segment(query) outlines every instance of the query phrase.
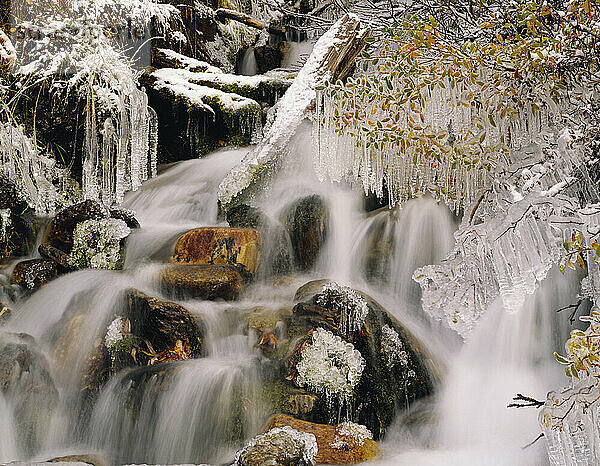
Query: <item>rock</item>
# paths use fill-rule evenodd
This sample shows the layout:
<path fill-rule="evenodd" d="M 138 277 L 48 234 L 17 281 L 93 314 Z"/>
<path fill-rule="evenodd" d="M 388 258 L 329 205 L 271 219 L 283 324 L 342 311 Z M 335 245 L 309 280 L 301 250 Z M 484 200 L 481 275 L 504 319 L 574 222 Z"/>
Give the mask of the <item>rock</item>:
<path fill-rule="evenodd" d="M 295 394 L 291 395 L 285 400 L 287 405 L 287 412 L 295 416 L 302 416 L 308 414 L 312 411 L 317 400 L 317 396 L 310 394 Z"/>
<path fill-rule="evenodd" d="M 247 228 L 259 230 L 269 224 L 268 220 L 262 211 L 258 208 L 245 204 L 238 204 L 229 209 L 226 215 L 228 224 L 234 228 Z"/>
<path fill-rule="evenodd" d="M 314 435 L 304 432 L 298 431 L 288 426 L 277 426 L 270 429 L 269 431 L 254 438 L 240 451 L 236 454 L 235 466 L 310 466 L 314 465 L 317 452 L 317 445 Z"/>
<path fill-rule="evenodd" d="M 341 425 L 337 426 L 313 423 L 296 419 L 290 416 L 282 415 L 277 415 L 269 420 L 263 431 L 267 431 L 274 428 L 288 426 L 299 431 L 309 433 L 315 436 L 318 447 L 318 451 L 315 457 L 316 464 L 354 464 L 368 461 L 380 456 L 381 452 L 377 443 L 371 439 L 362 439 L 362 443 L 359 441 L 348 441 L 336 448 L 335 443 L 347 438 L 340 433 L 341 429 Z"/>
<path fill-rule="evenodd" d="M 97 201 L 87 200 L 83 202 L 69 207 L 61 211 L 52 219 L 47 228 L 42 242 L 69 254 L 73 246 L 73 234 L 77 224 L 86 220 L 98 220 L 109 217 L 106 211 Z"/>
<path fill-rule="evenodd" d="M 163 289 L 167 295 L 176 298 L 193 298 L 211 300 L 221 299 L 226 300 L 236 300 L 244 289 L 244 281 L 240 273 L 236 268 L 229 266 L 178 265 L 175 265 L 168 268 L 163 272 L 161 278 Z"/>
<path fill-rule="evenodd" d="M 32 336 L 25 334 L 4 333 L 0 335 L 0 391 L 6 395 L 10 394 L 13 419 L 19 420 L 16 424 L 17 433 L 23 456 L 29 457 L 38 452 L 40 447 L 39 438 L 46 438 L 47 431 L 40 431 L 49 425 L 52 411 L 58 400 L 58 393 L 50 374 L 48 362 Z"/>
<path fill-rule="evenodd" d="M 10 319 L 11 318 L 13 314 L 13 310 L 7 305 L 2 303 L 0 303 L 0 327 L 4 326 Z"/>
<path fill-rule="evenodd" d="M 256 62 L 258 74 L 262 74 L 281 67 L 283 56 L 283 52 L 284 42 L 276 45 L 272 45 L 268 44 L 263 46 L 259 46 L 254 49 L 254 53 Z"/>
<path fill-rule="evenodd" d="M 42 243 L 38 248 L 38 251 L 42 257 L 49 259 L 53 261 L 60 266 L 66 271 L 75 269 L 70 263 L 69 256 L 70 255 L 51 245 L 46 243 Z"/>
<path fill-rule="evenodd" d="M 110 217 L 113 218 L 123 220 L 127 225 L 131 229 L 140 229 L 140 224 L 135 217 L 135 213 L 129 210 L 123 209 L 110 209 Z"/>
<path fill-rule="evenodd" d="M 67 456 L 57 457 L 49 460 L 48 463 L 75 463 L 91 465 L 96 466 L 108 466 L 109 462 L 105 459 L 97 455 L 69 455 Z"/>
<path fill-rule="evenodd" d="M 173 348 L 178 340 L 189 346 L 193 354 L 201 355 L 203 344 L 203 329 L 199 322 L 189 311 L 179 304 L 161 300 L 146 295 L 137 290 L 131 289 L 128 293 L 128 315 L 131 325 L 131 333 L 138 338 L 149 341 L 156 352 L 160 352 Z"/>
<path fill-rule="evenodd" d="M 241 228 L 208 227 L 191 230 L 180 237 L 177 242 L 172 262 L 176 263 L 194 265 L 227 265 L 239 268 L 250 273 L 254 273 L 258 266 L 260 254 L 261 236 L 258 230 Z"/>
<path fill-rule="evenodd" d="M 288 370 L 288 379 L 295 380 L 297 364 L 301 359 L 303 345 L 311 342 L 312 331 L 321 328 L 334 334 L 353 345 L 365 361 L 365 366 L 359 381 L 353 388 L 353 398 L 350 404 L 353 420 L 368 427 L 378 440 L 392 421 L 397 411 L 407 407 L 416 400 L 429 396 L 432 392 L 439 373 L 433 359 L 422 343 L 407 329 L 392 317 L 372 298 L 355 290 L 340 286 L 327 280 L 318 280 L 306 284 L 299 288 L 295 295 L 296 304 L 288 328 L 290 343 L 285 357 Z M 336 407 L 340 402 L 334 398 L 334 409 L 321 399 L 317 400 L 307 420 L 318 422 L 328 422 L 332 412 L 337 412 Z"/>
<path fill-rule="evenodd" d="M 288 321 L 292 316 L 292 307 L 283 307 L 275 309 L 260 307 L 256 307 L 246 312 L 246 328 L 256 330 L 259 334 L 263 334 L 266 332 L 274 332 L 279 321 Z M 279 335 L 279 339 L 283 336 Z"/>
<path fill-rule="evenodd" d="M 55 262 L 47 259 L 32 259 L 20 262 L 14 267 L 11 280 L 13 284 L 16 284 L 21 286 L 27 290 L 35 290 L 49 282 L 58 276 L 58 267 Z"/>
<path fill-rule="evenodd" d="M 301 199 L 288 208 L 284 210 L 284 217 L 283 222 L 287 229 L 291 240 L 297 264 L 301 270 L 309 270 L 315 263 L 326 240 L 327 232 L 327 226 L 329 218 L 329 212 L 325 203 L 321 197 L 317 195 L 312 195 Z"/>
<path fill-rule="evenodd" d="M 6 225 L 1 224 L 5 221 L 0 218 L 0 229 L 4 231 L 4 235 L 0 234 L 0 259 L 11 257 L 15 257 L 28 255 L 35 243 L 40 221 L 35 218 L 32 211 L 23 199 L 14 183 L 0 176 L 0 210 L 4 210 L 8 209 L 10 211 L 8 221 Z"/>

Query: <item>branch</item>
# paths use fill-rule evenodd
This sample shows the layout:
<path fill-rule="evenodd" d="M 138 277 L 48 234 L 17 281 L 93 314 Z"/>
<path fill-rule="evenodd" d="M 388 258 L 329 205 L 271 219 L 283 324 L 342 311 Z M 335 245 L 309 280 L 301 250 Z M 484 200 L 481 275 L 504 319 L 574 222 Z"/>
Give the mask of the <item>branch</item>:
<path fill-rule="evenodd" d="M 222 8 L 216 10 L 215 14 L 218 21 L 223 22 L 227 19 L 233 20 L 254 28 L 259 29 L 267 29 L 270 33 L 285 36 L 285 30 L 282 28 L 277 28 L 270 25 L 266 25 L 256 20 L 250 16 L 246 14 L 233 10 Z"/>
<path fill-rule="evenodd" d="M 545 403 L 544 401 L 540 401 L 530 397 L 524 395 L 519 393 L 513 399 L 514 403 L 507 404 L 507 408 L 514 408 L 533 407 L 538 408 L 542 407 Z"/>
<path fill-rule="evenodd" d="M 544 437 L 544 433 L 540 433 L 538 436 L 538 437 L 528 444 L 522 447 L 522 449 L 525 449 L 532 446 L 533 445 L 539 440 Z"/>
<path fill-rule="evenodd" d="M 575 303 L 561 308 L 556 311 L 557 313 L 569 309 L 573 309 L 573 310 L 569 318 L 571 325 L 573 325 L 575 321 L 575 315 L 579 307 L 582 303 L 584 299 L 580 299 Z"/>

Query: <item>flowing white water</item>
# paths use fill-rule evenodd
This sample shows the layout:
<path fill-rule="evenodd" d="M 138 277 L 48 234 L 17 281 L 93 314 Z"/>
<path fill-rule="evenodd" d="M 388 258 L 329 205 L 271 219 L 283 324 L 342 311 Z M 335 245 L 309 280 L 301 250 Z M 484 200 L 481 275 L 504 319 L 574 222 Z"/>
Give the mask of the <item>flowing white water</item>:
<path fill-rule="evenodd" d="M 240 66 L 240 74 L 247 76 L 255 76 L 258 72 L 256 59 L 253 47 L 249 47 L 244 53 Z"/>
<path fill-rule="evenodd" d="M 264 359 L 255 352 L 256 335 L 243 329 L 244 313 L 256 307 L 275 309 L 290 305 L 296 287 L 313 278 L 332 278 L 370 293 L 425 343 L 448 368 L 437 396 L 401 415 L 385 441 L 382 464 L 533 465 L 546 463 L 542 440 L 526 450 L 520 449 L 539 434 L 536 409 L 508 410 L 506 406 L 517 392 L 541 398 L 553 387 L 559 386 L 560 367 L 551 360 L 553 350 L 560 349 L 568 331 L 567 314 L 556 315 L 555 310 L 574 301 L 574 284 L 558 274 L 549 277 L 520 313 L 508 316 L 498 304 L 464 345 L 421 315 L 418 289 L 411 279 L 415 267 L 441 261 L 452 245 L 455 221 L 447 209 L 426 198 L 408 202 L 404 209 L 366 214 L 361 209 L 362 193 L 348 186 L 318 181 L 312 168 L 306 131 L 301 131 L 292 142 L 296 155 L 268 195 L 257 201 L 275 225 L 288 205 L 303 196 L 318 194 L 326 201 L 330 216 L 325 245 L 313 270 L 286 287 L 274 288 L 268 272 L 238 303 L 218 303 L 193 300 L 181 303 L 206 323 L 206 358 L 123 371 L 109 382 L 88 418 L 82 422 L 78 394 L 87 359 L 109 322 L 123 310 L 125 290 L 134 287 L 153 296 L 162 296 L 156 279 L 170 257 L 177 236 L 188 229 L 219 224 L 216 191 L 221 179 L 243 156 L 247 150 L 223 150 L 204 159 L 179 163 L 126 197 L 125 206 L 135 211 L 142 228 L 129 238 L 124 272 L 81 271 L 60 277 L 14 307 L 17 311 L 7 330 L 33 334 L 47 357 L 61 398 L 51 421 L 37 427 L 46 432 L 38 452 L 102 450 L 116 464 L 125 462 L 170 463 L 227 462 L 243 440 L 257 433 L 269 412 L 261 403 L 259 369 Z M 10 399 L 0 399 L 0 459 L 12 459 L 21 454 Z"/>

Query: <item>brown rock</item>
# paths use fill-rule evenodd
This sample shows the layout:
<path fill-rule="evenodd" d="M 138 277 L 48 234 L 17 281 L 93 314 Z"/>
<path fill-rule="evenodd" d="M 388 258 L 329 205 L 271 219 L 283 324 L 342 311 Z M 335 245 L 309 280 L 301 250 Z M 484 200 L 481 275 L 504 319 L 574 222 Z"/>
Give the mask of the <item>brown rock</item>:
<path fill-rule="evenodd" d="M 286 402 L 288 412 L 296 416 L 303 416 L 311 412 L 317 399 L 317 395 L 307 394 L 294 394 L 287 397 Z"/>
<path fill-rule="evenodd" d="M 259 262 L 261 239 L 260 233 L 256 230 L 241 228 L 210 227 L 191 230 L 180 237 L 175 247 L 175 251 L 172 262 L 193 265 L 224 265 L 237 266 L 251 273 L 255 272 Z"/>
<path fill-rule="evenodd" d="M 91 219 L 95 220 L 99 220 L 107 217 L 107 213 L 100 204 L 92 200 L 88 200 L 78 204 L 67 208 L 58 213 L 51 221 L 47 228 L 44 236 L 43 243 L 48 244 L 66 253 L 70 253 L 73 246 L 73 233 L 78 223 Z"/>
<path fill-rule="evenodd" d="M 175 265 L 165 270 L 162 275 L 161 280 L 165 293 L 176 298 L 184 298 L 189 297 L 210 300 L 220 299 L 227 300 L 236 300 L 243 290 L 244 282 L 242 277 L 236 268 L 229 266 L 191 265 Z"/>
<path fill-rule="evenodd" d="M 356 464 L 376 458 L 381 454 L 378 444 L 374 441 L 369 439 L 365 439 L 362 445 L 348 441 L 348 448 L 335 448 L 331 445 L 336 442 L 336 433 L 337 426 L 313 423 L 296 419 L 290 416 L 282 415 L 277 415 L 270 419 L 263 430 L 265 432 L 276 427 L 280 427 L 289 426 L 299 431 L 313 434 L 316 438 L 318 446 L 318 452 L 315 458 L 316 464 Z"/>
<path fill-rule="evenodd" d="M 18 263 L 13 270 L 12 277 L 12 283 L 19 285 L 28 290 L 34 290 L 46 284 L 58 276 L 58 267 L 56 263 L 50 260 L 44 259 L 33 259 L 24 261 Z"/>
<path fill-rule="evenodd" d="M 202 332 L 198 321 L 181 305 L 148 296 L 137 290 L 133 289 L 128 291 L 128 314 L 131 324 L 131 333 L 140 338 L 149 341 L 156 352 L 162 351 L 173 348 L 178 340 L 188 345 L 193 352 L 200 352 L 202 345 Z"/>
<path fill-rule="evenodd" d="M 69 259 L 69 255 L 61 250 L 49 244 L 43 243 L 38 247 L 38 251 L 42 257 L 52 260 L 66 270 L 71 270 L 75 268 L 71 266 Z"/>

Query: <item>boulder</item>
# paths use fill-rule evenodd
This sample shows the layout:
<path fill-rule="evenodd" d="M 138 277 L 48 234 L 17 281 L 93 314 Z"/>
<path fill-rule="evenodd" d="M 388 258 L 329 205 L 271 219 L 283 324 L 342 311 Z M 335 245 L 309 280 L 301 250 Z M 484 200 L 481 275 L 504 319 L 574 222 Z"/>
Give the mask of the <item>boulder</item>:
<path fill-rule="evenodd" d="M 58 393 L 50 374 L 48 363 L 42 352 L 38 347 L 33 337 L 27 334 L 3 333 L 0 337 L 0 391 L 6 394 L 10 394 L 13 418 L 17 420 L 16 426 L 19 443 L 23 449 L 22 454 L 29 457 L 35 453 L 39 452 L 40 444 L 39 440 L 45 438 L 46 432 L 40 430 L 49 425 L 52 410 L 58 401 Z"/>
<path fill-rule="evenodd" d="M 367 438 L 355 438 L 344 434 L 343 424 L 336 426 L 309 422 L 296 419 L 290 416 L 282 415 L 277 415 L 269 420 L 263 431 L 267 431 L 274 428 L 288 426 L 296 430 L 314 435 L 318 446 L 318 451 L 315 457 L 316 464 L 355 464 L 371 460 L 381 455 L 381 452 L 378 445 L 374 440 Z"/>
<path fill-rule="evenodd" d="M 301 270 L 308 270 L 313 267 L 326 240 L 329 217 L 329 213 L 328 208 L 323 199 L 317 195 L 313 195 L 302 198 L 285 209 L 282 223 L 285 225 L 290 237 L 297 264 Z"/>
<path fill-rule="evenodd" d="M 161 276 L 163 291 L 169 296 L 180 299 L 189 298 L 212 300 L 220 299 L 227 300 L 236 300 L 244 289 L 244 281 L 242 276 L 236 268 L 231 266 L 181 265 L 175 265 L 166 269 Z"/>
<path fill-rule="evenodd" d="M 53 261 L 65 270 L 70 270 L 74 269 L 70 262 L 68 254 L 61 250 L 47 243 L 43 243 L 38 247 L 38 251 L 43 258 L 49 259 Z"/>
<path fill-rule="evenodd" d="M 202 353 L 203 333 L 202 324 L 181 305 L 148 296 L 134 289 L 128 291 L 128 315 L 131 325 L 130 333 L 144 340 L 148 340 L 156 352 L 160 352 L 173 348 L 178 340 L 189 347 L 193 354 L 198 354 Z"/>
<path fill-rule="evenodd" d="M 19 285 L 27 290 L 34 291 L 57 277 L 59 272 L 57 264 L 53 261 L 46 259 L 32 259 L 17 263 L 13 270 L 11 280 L 13 284 Z"/>
<path fill-rule="evenodd" d="M 134 212 L 129 210 L 123 209 L 119 209 L 113 208 L 115 209 L 110 209 L 110 217 L 116 219 L 123 220 L 130 229 L 136 229 L 140 228 L 140 223 L 136 218 Z"/>
<path fill-rule="evenodd" d="M 310 466 L 314 465 L 315 459 L 317 452 L 317 446 L 314 435 L 296 430 L 288 426 L 277 426 L 264 433 L 253 438 L 242 450 L 237 453 L 234 466 Z"/>
<path fill-rule="evenodd" d="M 43 239 L 43 243 L 54 247 L 68 254 L 71 250 L 73 246 L 73 234 L 77 224 L 86 220 L 98 220 L 108 217 L 108 213 L 98 202 L 91 200 L 87 200 L 83 202 L 69 207 L 61 211 L 52 219 L 47 228 Z"/>
<path fill-rule="evenodd" d="M 267 44 L 265 45 L 256 47 L 254 50 L 258 74 L 262 74 L 280 67 L 282 66 L 284 42 L 276 45 Z"/>
<path fill-rule="evenodd" d="M 172 259 L 173 263 L 193 265 L 211 265 L 232 266 L 253 274 L 258 266 L 260 254 L 261 236 L 258 230 L 242 228 L 208 227 L 191 230 L 180 237 L 176 243 L 174 255 Z"/>
<path fill-rule="evenodd" d="M 436 370 L 437 366 L 427 349 L 409 330 L 389 315 L 385 309 L 369 296 L 327 280 L 318 280 L 306 284 L 299 288 L 295 297 L 296 303 L 288 327 L 289 341 L 286 348 L 282 348 L 278 354 L 283 356 L 288 371 L 286 379 L 295 385 L 298 374 L 296 368 L 302 357 L 302 352 L 307 344 L 311 344 L 313 332 L 318 329 L 323 329 L 353 346 L 364 360 L 365 366 L 358 382 L 353 386 L 348 408 L 352 413 L 352 419 L 368 427 L 376 439 L 381 438 L 397 412 L 417 400 L 428 396 L 432 393 L 439 374 Z M 344 401 L 333 397 L 333 407 L 320 395 L 309 415 L 301 416 L 308 421 L 327 423 Z"/>

